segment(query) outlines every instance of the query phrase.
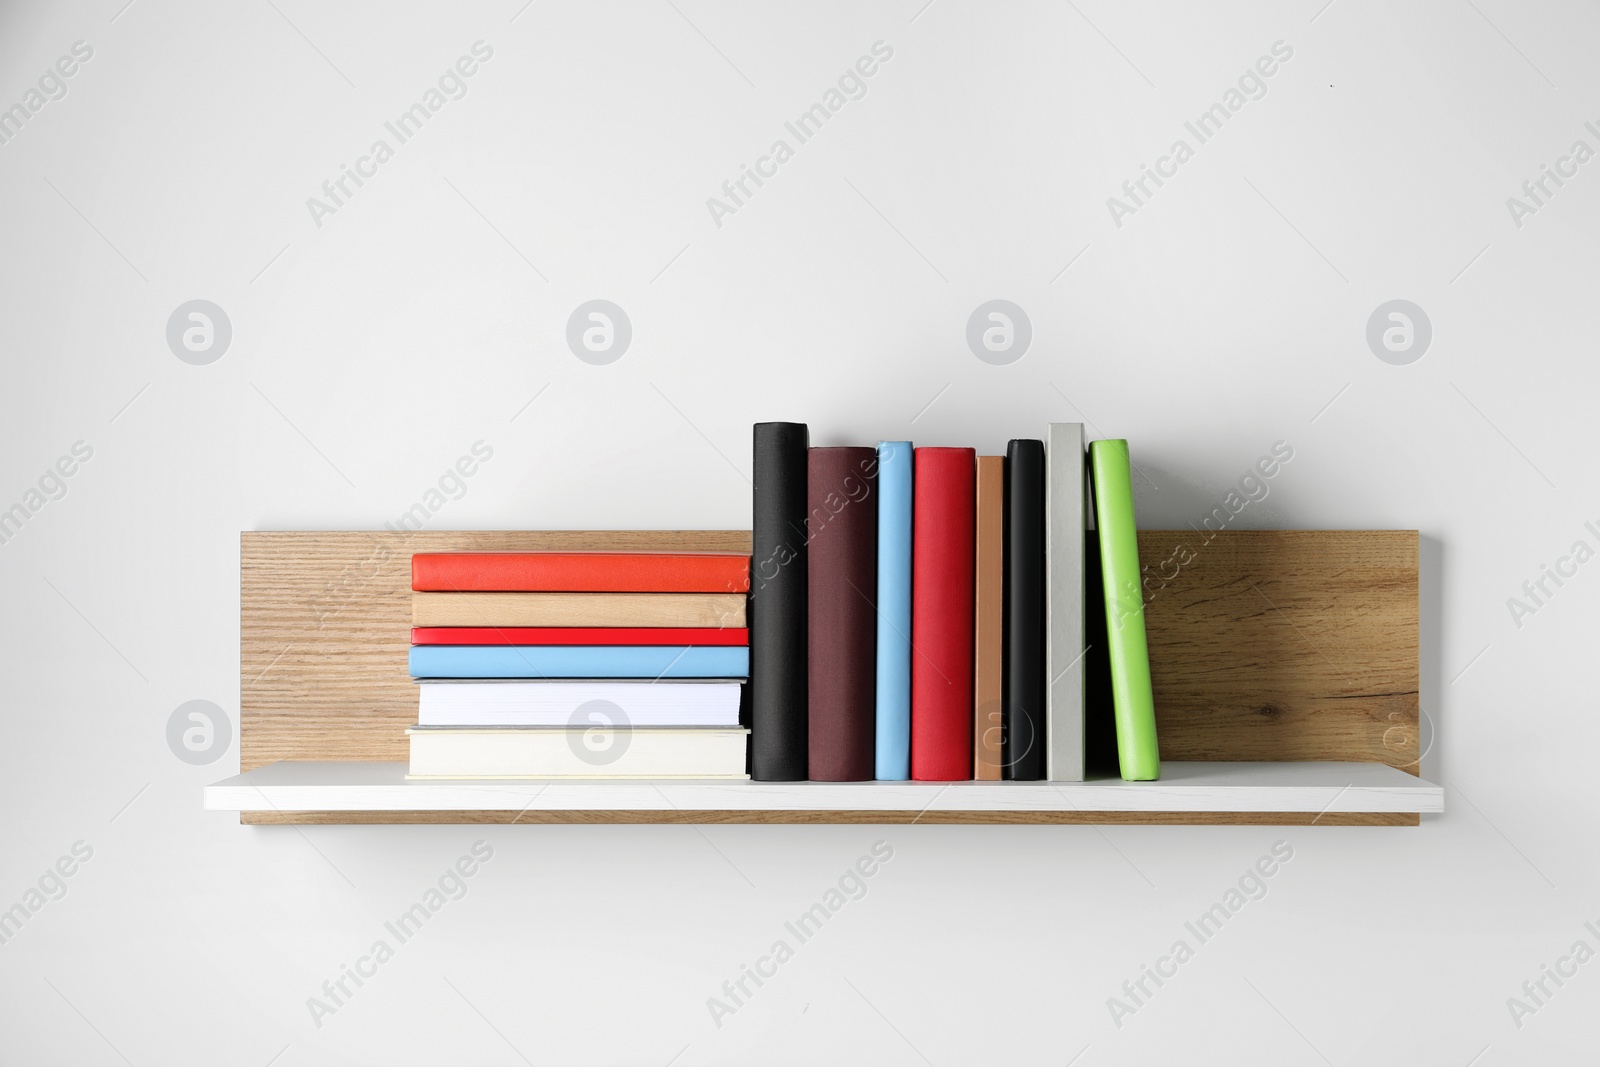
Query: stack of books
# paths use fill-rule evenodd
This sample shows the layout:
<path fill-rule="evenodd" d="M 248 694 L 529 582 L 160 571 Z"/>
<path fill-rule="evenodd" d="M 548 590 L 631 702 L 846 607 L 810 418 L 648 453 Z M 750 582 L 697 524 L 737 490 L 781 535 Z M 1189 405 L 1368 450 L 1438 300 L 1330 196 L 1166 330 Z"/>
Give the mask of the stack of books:
<path fill-rule="evenodd" d="M 1086 706 L 1110 703 L 1114 727 L 1106 732 L 1123 779 L 1154 780 L 1159 766 L 1127 441 L 1097 440 L 1086 451 L 1081 423 L 1050 424 L 1046 439 L 1013 439 L 1004 456 L 977 456 L 972 448 L 918 447 L 903 441 L 868 447 L 811 447 L 804 423 L 761 423 L 754 427 L 754 495 L 751 574 L 752 777 L 771 781 L 954 780 L 1081 781 L 1086 777 L 1092 740 Z M 1091 701 L 1086 678 L 1106 676 L 1110 701 Z"/>
<path fill-rule="evenodd" d="M 741 694 L 751 661 L 745 618 L 749 557 L 731 554 L 582 552 L 482 553 L 419 553 L 412 557 L 413 625 L 409 667 L 419 689 L 419 724 L 410 730 L 410 778 L 748 778 L 748 729 L 741 726 Z"/>

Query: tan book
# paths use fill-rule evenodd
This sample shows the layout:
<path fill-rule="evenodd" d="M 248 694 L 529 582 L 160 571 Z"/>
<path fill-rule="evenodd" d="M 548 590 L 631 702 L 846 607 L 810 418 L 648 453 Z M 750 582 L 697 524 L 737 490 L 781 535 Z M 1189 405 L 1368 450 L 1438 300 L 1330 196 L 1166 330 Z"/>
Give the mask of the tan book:
<path fill-rule="evenodd" d="M 978 456 L 976 463 L 976 495 L 974 669 L 974 779 L 984 781 L 1000 781 L 1002 776 L 1002 718 L 1003 632 L 1004 456 Z"/>
<path fill-rule="evenodd" d="M 741 628 L 745 626 L 746 596 L 742 594 L 666 593 L 413 592 L 413 626 L 514 627 L 652 627 Z"/>

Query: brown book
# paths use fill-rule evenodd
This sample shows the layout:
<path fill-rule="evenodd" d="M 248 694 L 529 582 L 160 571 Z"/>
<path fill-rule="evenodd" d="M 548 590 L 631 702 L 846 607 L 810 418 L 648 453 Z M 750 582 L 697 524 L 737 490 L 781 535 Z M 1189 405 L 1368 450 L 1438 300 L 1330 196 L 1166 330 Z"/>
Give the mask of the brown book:
<path fill-rule="evenodd" d="M 984 781 L 1001 781 L 1002 752 L 1003 600 L 1004 571 L 1003 567 L 1005 460 L 1003 456 L 978 456 L 976 463 L 976 542 L 974 646 L 974 779 Z"/>
<path fill-rule="evenodd" d="M 745 594 L 661 593 L 413 592 L 413 626 L 524 627 L 745 627 Z"/>
<path fill-rule="evenodd" d="M 866 781 L 875 778 L 877 590 L 877 450 L 870 447 L 817 447 L 807 453 L 808 776 L 813 781 Z"/>

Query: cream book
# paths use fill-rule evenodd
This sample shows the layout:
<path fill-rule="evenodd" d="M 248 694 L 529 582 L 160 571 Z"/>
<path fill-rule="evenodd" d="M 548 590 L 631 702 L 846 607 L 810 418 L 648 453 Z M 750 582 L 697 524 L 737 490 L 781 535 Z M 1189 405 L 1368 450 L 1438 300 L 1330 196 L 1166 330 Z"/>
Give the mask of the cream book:
<path fill-rule="evenodd" d="M 746 754 L 749 730 L 699 727 L 655 728 L 569 728 L 533 727 L 473 728 L 416 726 L 407 730 L 410 746 L 409 779 L 467 778 L 699 778 L 746 779 Z"/>

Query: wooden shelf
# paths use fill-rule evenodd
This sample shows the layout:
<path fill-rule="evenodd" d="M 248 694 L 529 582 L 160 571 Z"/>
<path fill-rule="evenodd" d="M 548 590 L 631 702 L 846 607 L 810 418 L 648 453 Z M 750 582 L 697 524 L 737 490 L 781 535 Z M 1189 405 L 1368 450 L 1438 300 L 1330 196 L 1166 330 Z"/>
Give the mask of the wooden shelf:
<path fill-rule="evenodd" d="M 245 823 L 405 822 L 765 822 L 928 823 L 1185 822 L 1361 824 L 1416 824 L 1418 815 L 1443 811 L 1443 788 L 1391 766 L 1356 762 L 1165 762 L 1159 782 L 1131 782 L 1107 779 L 1078 783 L 846 783 L 691 780 L 605 780 L 407 781 L 404 762 L 277 762 L 205 787 L 205 809 L 238 812 Z"/>
<path fill-rule="evenodd" d="M 456 822 L 1227 823 L 1417 825 L 1422 813 L 1442 811 L 1442 790 L 1415 777 L 1419 761 L 1418 540 L 1415 531 L 1139 531 L 1140 559 L 1148 563 L 1146 618 L 1163 774 L 1160 782 L 857 784 L 702 781 L 406 782 L 407 728 L 417 721 L 417 693 L 405 667 L 411 614 L 410 555 L 430 551 L 750 551 L 749 531 L 245 532 L 241 541 L 240 774 L 206 789 L 207 808 L 237 812 L 245 823 Z"/>

